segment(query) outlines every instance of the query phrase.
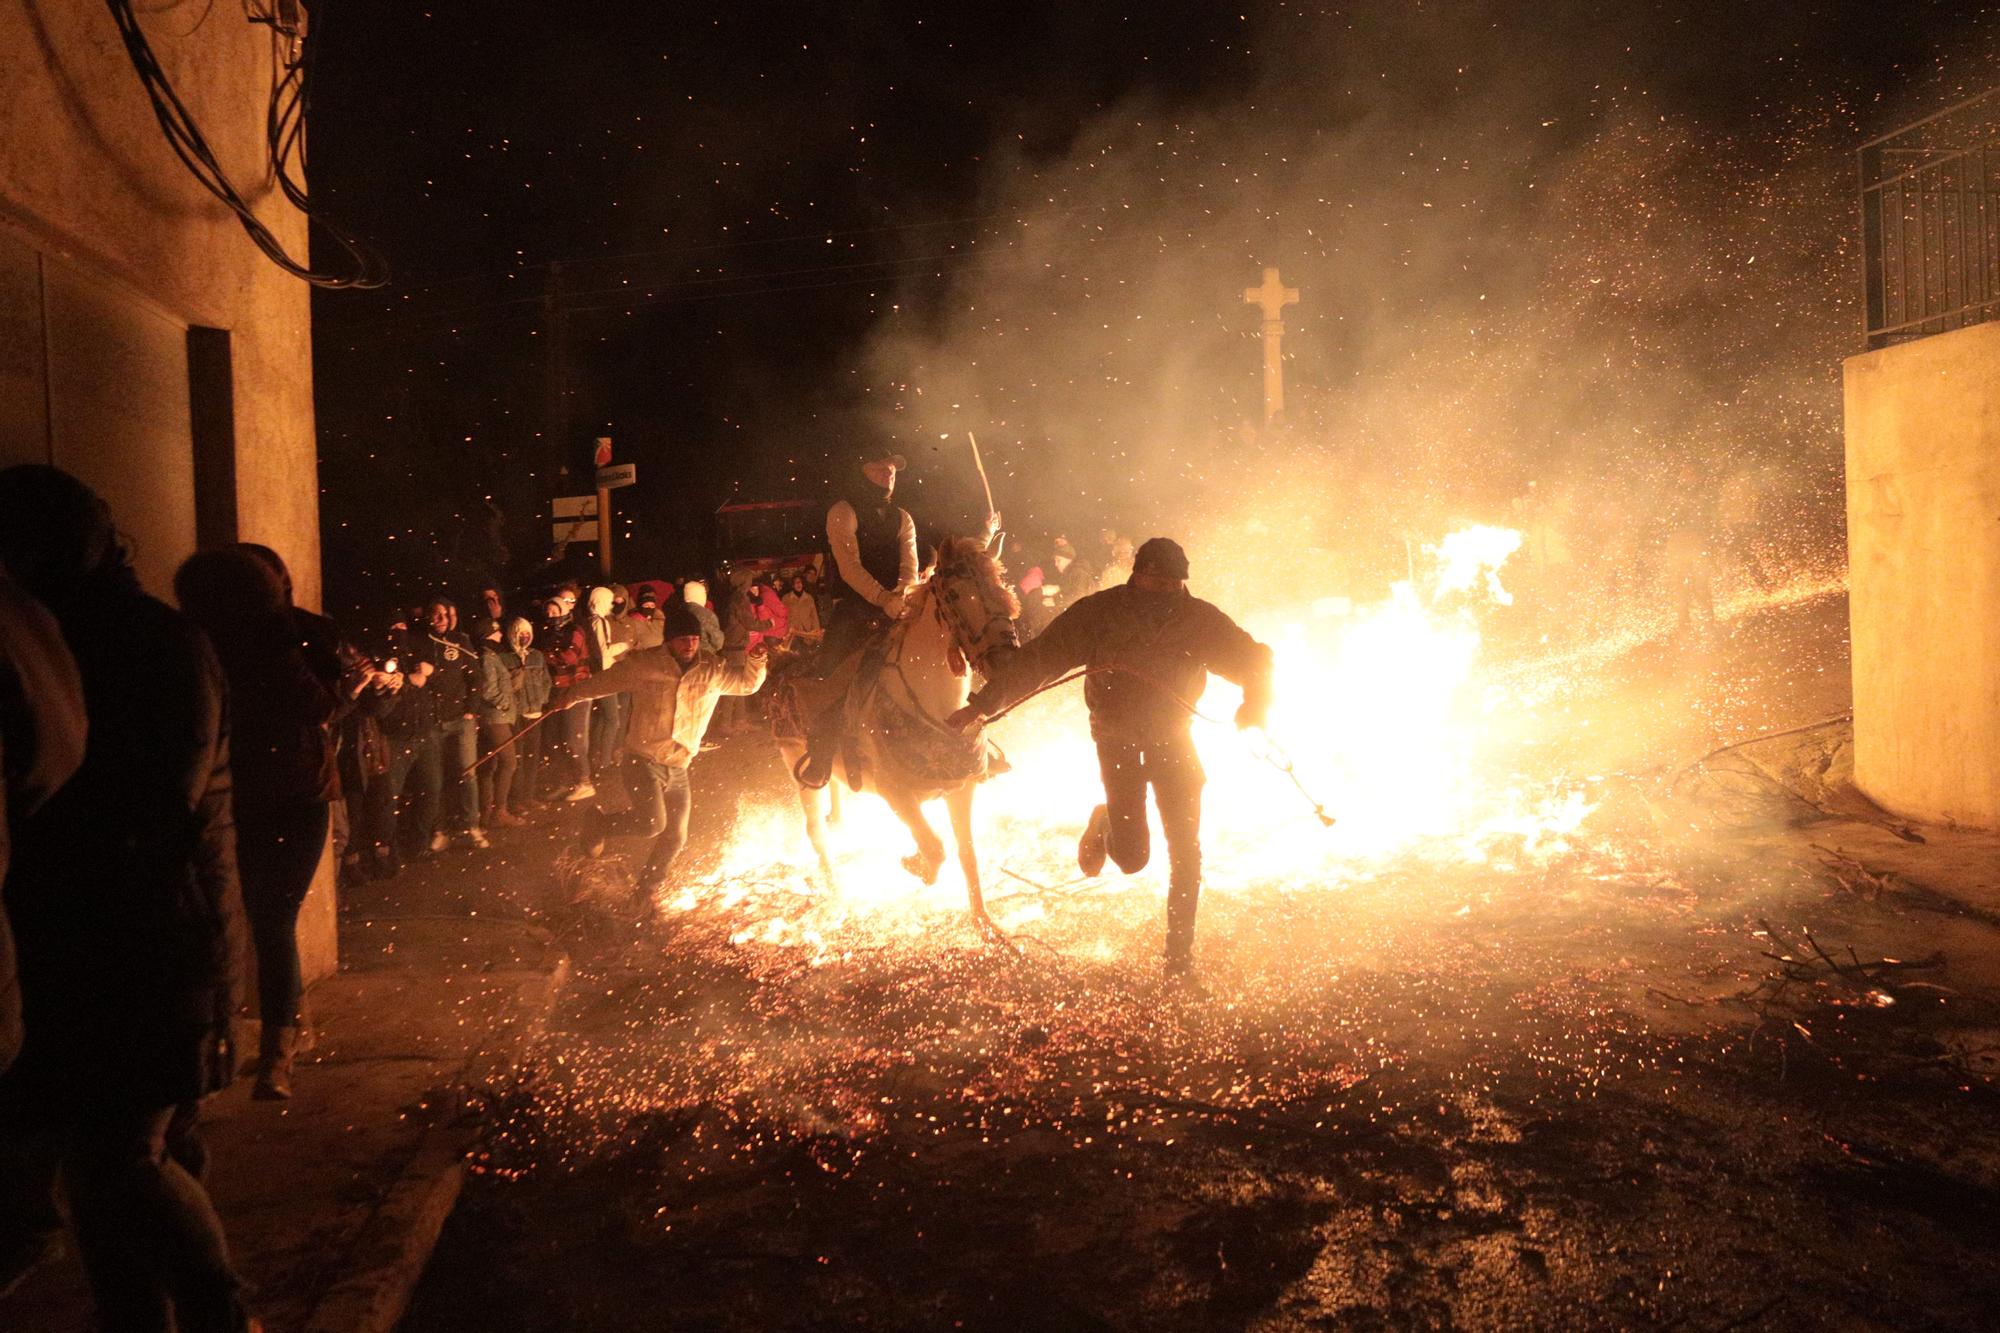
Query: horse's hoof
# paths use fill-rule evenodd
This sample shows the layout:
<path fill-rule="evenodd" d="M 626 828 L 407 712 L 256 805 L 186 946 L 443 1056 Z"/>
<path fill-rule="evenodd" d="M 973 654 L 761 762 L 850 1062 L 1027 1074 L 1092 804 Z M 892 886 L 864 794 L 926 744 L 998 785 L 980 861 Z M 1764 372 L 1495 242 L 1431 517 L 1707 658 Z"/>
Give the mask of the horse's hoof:
<path fill-rule="evenodd" d="M 935 885 L 942 861 L 928 861 L 918 853 L 913 853 L 902 858 L 901 865 L 910 873 L 928 886 Z"/>

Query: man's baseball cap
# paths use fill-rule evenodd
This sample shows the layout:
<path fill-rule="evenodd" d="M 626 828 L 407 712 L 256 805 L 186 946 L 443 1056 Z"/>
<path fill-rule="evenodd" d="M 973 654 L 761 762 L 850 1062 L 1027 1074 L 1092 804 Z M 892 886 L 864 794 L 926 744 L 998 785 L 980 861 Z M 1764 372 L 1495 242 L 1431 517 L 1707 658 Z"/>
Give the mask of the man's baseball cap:
<path fill-rule="evenodd" d="M 856 461 L 858 466 L 879 462 L 886 462 L 895 467 L 899 472 L 907 470 L 909 465 L 907 457 L 890 446 L 885 444 L 866 447 L 859 451 Z"/>
<path fill-rule="evenodd" d="M 1184 581 L 1189 577 L 1189 564 L 1185 552 L 1177 542 L 1165 537 L 1153 537 L 1143 543 L 1135 554 L 1133 572 Z"/>

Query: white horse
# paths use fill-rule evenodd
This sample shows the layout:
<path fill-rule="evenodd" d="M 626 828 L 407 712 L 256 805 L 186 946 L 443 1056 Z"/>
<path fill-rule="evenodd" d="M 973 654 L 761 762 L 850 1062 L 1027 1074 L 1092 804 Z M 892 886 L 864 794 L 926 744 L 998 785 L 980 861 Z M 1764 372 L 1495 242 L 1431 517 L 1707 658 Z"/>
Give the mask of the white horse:
<path fill-rule="evenodd" d="M 935 883 L 945 857 L 943 843 L 921 808 L 924 802 L 940 797 L 945 801 L 967 889 L 971 921 L 984 939 L 1000 938 L 984 906 L 973 834 L 973 794 L 986 769 L 986 743 L 982 733 L 962 734 L 946 721 L 968 702 L 974 669 L 982 669 L 995 648 L 1017 646 L 1018 601 L 1003 583 L 999 564 L 976 539 L 953 539 L 939 548 L 936 571 L 912 592 L 903 616 L 888 630 L 881 669 L 862 694 L 850 684 L 843 718 L 849 741 L 840 748 L 828 789 L 798 787 L 807 830 L 829 891 L 834 887 L 834 870 L 827 844 L 826 805 L 831 797 L 837 819 L 842 791 L 876 790 L 914 836 L 917 850 L 901 863 L 927 885 Z M 796 698 L 789 707 L 773 708 L 773 733 L 788 771 L 796 775 L 807 745 L 796 722 L 805 710 Z M 791 687 L 810 691 L 811 681 Z"/>

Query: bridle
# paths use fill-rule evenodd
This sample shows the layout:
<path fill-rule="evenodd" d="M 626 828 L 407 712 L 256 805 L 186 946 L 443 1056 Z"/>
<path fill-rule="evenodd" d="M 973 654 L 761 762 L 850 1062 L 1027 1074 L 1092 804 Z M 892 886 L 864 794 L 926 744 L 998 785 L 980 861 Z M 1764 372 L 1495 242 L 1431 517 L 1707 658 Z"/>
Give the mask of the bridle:
<path fill-rule="evenodd" d="M 955 674 L 962 675 L 968 665 L 984 674 L 995 652 L 1003 648 L 1011 650 L 1020 646 L 1014 621 L 1003 606 L 996 606 L 985 581 L 973 572 L 955 564 L 938 568 L 924 586 L 926 611 L 946 633 L 948 663 Z M 899 622 L 892 634 L 885 665 L 894 672 L 917 716 L 934 729 L 945 730 L 941 719 L 930 717 L 916 702 L 918 697 L 903 669 L 903 647 L 917 616 Z M 971 595 L 988 614 L 985 622 L 975 630 L 960 602 Z"/>
<path fill-rule="evenodd" d="M 984 675 L 995 651 L 1003 647 L 1012 651 L 1020 646 L 1015 621 L 1000 607 L 994 605 L 984 581 L 977 574 L 962 568 L 949 569 L 941 567 L 933 576 L 929 587 L 932 613 L 945 630 L 953 650 L 955 668 L 963 661 Z M 974 629 L 960 603 L 968 594 L 966 583 L 973 584 L 970 594 L 988 614 L 983 624 Z"/>

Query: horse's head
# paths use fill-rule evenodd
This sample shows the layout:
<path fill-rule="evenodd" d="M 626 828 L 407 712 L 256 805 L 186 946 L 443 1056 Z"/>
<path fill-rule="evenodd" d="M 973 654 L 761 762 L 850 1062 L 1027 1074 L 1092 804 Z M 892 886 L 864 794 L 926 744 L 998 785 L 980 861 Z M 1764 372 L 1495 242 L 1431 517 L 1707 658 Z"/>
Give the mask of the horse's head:
<path fill-rule="evenodd" d="M 936 567 L 930 586 L 936 612 L 949 633 L 957 652 L 983 673 L 990 658 L 997 649 L 1017 649 L 1020 643 L 1014 622 L 1020 610 L 1017 598 L 1005 585 L 1001 563 L 975 538 L 954 538 L 943 543 L 937 550 Z"/>

